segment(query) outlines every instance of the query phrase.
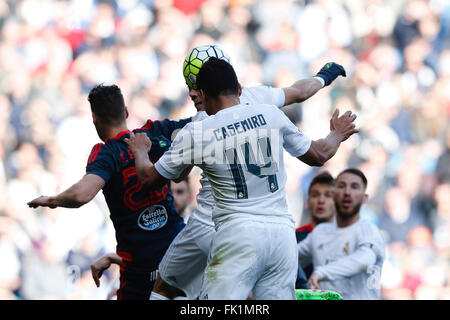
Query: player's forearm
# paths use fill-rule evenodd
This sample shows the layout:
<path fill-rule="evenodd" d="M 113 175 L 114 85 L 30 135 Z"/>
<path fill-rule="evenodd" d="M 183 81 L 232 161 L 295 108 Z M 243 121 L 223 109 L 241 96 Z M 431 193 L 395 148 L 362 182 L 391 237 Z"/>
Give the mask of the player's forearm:
<path fill-rule="evenodd" d="M 165 185 L 169 181 L 161 176 L 156 170 L 150 160 L 147 153 L 144 149 L 140 149 L 133 152 L 135 159 L 136 172 L 142 184 L 147 186 L 153 190 L 159 189 Z"/>
<path fill-rule="evenodd" d="M 305 155 L 299 157 L 298 159 L 311 166 L 323 166 L 325 163 L 327 161 L 334 156 L 343 140 L 343 135 L 334 130 L 328 134 L 328 136 L 322 139 L 312 141 L 310 148 Z"/>
<path fill-rule="evenodd" d="M 114 253 L 108 253 L 106 256 L 110 264 L 115 264 L 121 266 L 123 262 L 123 259 L 118 255 Z"/>
<path fill-rule="evenodd" d="M 133 152 L 135 159 L 136 172 L 142 184 L 149 186 L 151 186 L 155 181 L 152 172 L 153 165 L 150 160 L 148 154 L 145 149 L 139 149 Z"/>
<path fill-rule="evenodd" d="M 35 208 L 42 206 L 43 207 L 57 208 L 55 207 L 77 208 L 92 200 L 98 192 L 105 184 L 105 180 L 99 176 L 92 174 L 86 174 L 80 181 L 58 195 L 49 197 L 47 196 L 41 196 L 27 203 L 28 207 Z"/>
<path fill-rule="evenodd" d="M 293 103 L 298 103 L 302 102 L 306 100 L 318 92 L 323 86 L 322 82 L 316 77 L 311 78 L 303 79 L 297 81 L 290 87 L 285 89 L 285 105 L 289 105 Z"/>
<path fill-rule="evenodd" d="M 326 265 L 315 268 L 314 272 L 316 272 L 323 276 L 323 280 L 335 280 L 353 276 L 360 273 L 365 273 L 368 267 L 376 263 L 376 255 L 373 250 L 367 247 L 364 247 L 359 249 L 350 255 L 339 259 L 330 263 Z"/>
<path fill-rule="evenodd" d="M 52 206 L 70 208 L 78 208 L 87 203 L 91 199 L 88 199 L 81 194 L 79 185 L 76 184 L 71 187 L 63 192 L 55 196 L 49 197 L 49 204 Z"/>
<path fill-rule="evenodd" d="M 336 153 L 339 147 L 341 142 L 344 140 L 344 136 L 333 129 L 325 138 L 319 140 L 319 149 L 320 153 L 322 156 L 322 165 L 327 161 L 333 157 Z"/>

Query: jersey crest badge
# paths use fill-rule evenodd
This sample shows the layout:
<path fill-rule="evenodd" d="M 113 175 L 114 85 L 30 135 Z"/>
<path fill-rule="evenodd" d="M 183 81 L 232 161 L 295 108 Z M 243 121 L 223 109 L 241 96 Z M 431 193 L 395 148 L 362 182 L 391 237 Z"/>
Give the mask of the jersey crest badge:
<path fill-rule="evenodd" d="M 348 255 L 349 251 L 349 244 L 347 241 L 343 249 L 343 253 L 346 255 Z"/>

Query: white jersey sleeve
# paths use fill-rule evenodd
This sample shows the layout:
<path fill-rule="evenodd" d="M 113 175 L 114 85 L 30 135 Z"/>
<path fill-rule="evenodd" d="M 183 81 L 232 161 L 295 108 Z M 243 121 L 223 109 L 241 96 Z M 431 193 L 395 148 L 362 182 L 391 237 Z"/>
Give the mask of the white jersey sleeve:
<path fill-rule="evenodd" d="M 309 149 L 311 145 L 311 139 L 302 133 L 287 117 L 281 110 L 278 110 L 278 116 L 282 122 L 283 146 L 289 154 L 290 153 L 293 157 L 298 157 L 304 155 Z"/>
<path fill-rule="evenodd" d="M 285 105 L 285 94 L 283 89 L 260 85 L 261 86 L 247 87 L 243 87 L 242 93 L 240 97 L 241 103 L 256 104 L 268 104 L 277 106 L 279 109 Z"/>
<path fill-rule="evenodd" d="M 244 87 L 240 97 L 241 103 L 252 104 L 267 104 L 274 105 L 281 109 L 285 104 L 285 94 L 283 89 L 266 86 L 260 85 L 262 86 Z M 284 148 L 294 157 L 299 157 L 307 152 L 311 144 L 311 140 L 301 133 L 297 127 L 293 124 L 280 109 L 279 112 L 275 112 L 276 116 L 279 116 L 283 122 L 282 126 L 283 128 Z M 301 143 L 297 142 L 301 141 Z"/>
<path fill-rule="evenodd" d="M 378 260 L 384 260 L 385 256 L 385 244 L 382 236 L 379 230 L 376 226 L 369 222 L 365 220 L 361 219 L 361 222 L 357 231 L 357 237 L 358 241 L 357 246 L 360 247 L 367 247 L 371 249 L 375 254 Z"/>
<path fill-rule="evenodd" d="M 323 279 L 328 280 L 333 280 L 340 279 L 353 276 L 360 273 L 365 272 L 369 266 L 375 265 L 376 261 L 376 254 L 369 247 L 363 246 L 357 249 L 351 254 L 345 257 L 341 258 L 326 265 L 315 268 L 314 272 L 316 272 L 323 276 Z"/>
<path fill-rule="evenodd" d="M 155 168 L 157 172 L 167 179 L 177 179 L 186 168 L 195 163 L 194 154 L 194 140 L 192 132 L 192 123 L 189 123 L 177 134 L 171 146 L 155 164 Z"/>

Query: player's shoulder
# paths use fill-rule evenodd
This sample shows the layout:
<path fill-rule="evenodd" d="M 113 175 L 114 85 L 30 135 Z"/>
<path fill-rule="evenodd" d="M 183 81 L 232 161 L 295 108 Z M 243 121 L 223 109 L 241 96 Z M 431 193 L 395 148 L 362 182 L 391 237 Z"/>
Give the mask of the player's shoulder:
<path fill-rule="evenodd" d="M 310 224 L 306 224 L 304 225 L 299 227 L 294 231 L 299 232 L 311 232 L 313 230 Z"/>
<path fill-rule="evenodd" d="M 207 119 L 205 118 L 206 119 L 190 122 L 188 123 L 181 128 L 175 130 L 172 139 L 172 143 L 176 144 L 177 142 L 176 141 L 184 140 L 187 139 L 192 140 L 194 135 L 196 125 L 197 127 L 199 122 L 202 122 Z"/>
<path fill-rule="evenodd" d="M 91 156 L 92 154 L 93 153 L 97 153 L 101 151 L 103 147 L 104 150 L 105 148 L 105 143 L 99 142 L 101 143 L 96 143 L 96 144 L 92 146 L 91 151 Z"/>
<path fill-rule="evenodd" d="M 111 156 L 112 152 L 111 148 L 105 143 L 97 143 L 92 147 L 88 157 L 87 164 L 92 164 L 95 160 L 103 158 L 106 156 Z"/>
<path fill-rule="evenodd" d="M 110 157 L 118 159 L 121 157 L 121 153 L 123 153 L 128 151 L 128 147 L 124 141 L 125 138 L 129 138 L 130 133 L 131 131 L 130 130 L 126 130 L 119 133 L 115 136 L 105 140 L 101 147 L 100 152 L 102 156 Z M 134 130 L 133 130 L 134 133 L 136 131 Z"/>
<path fill-rule="evenodd" d="M 153 135 L 153 132 L 155 128 L 155 122 L 160 120 L 154 120 L 148 119 L 143 126 L 133 129 L 133 132 L 144 132 L 148 134 L 146 135 Z"/>
<path fill-rule="evenodd" d="M 198 111 L 196 115 L 192 117 L 192 121 L 194 122 L 195 121 L 202 121 L 209 117 L 209 115 L 205 112 L 207 111 Z M 188 122 L 187 126 L 189 124 Z"/>
<path fill-rule="evenodd" d="M 278 119 L 280 113 L 283 113 L 276 105 L 263 102 L 259 102 L 257 103 L 248 103 L 248 108 L 253 108 L 257 111 L 273 117 Z"/>
<path fill-rule="evenodd" d="M 149 130 L 155 127 L 155 125 L 158 125 L 166 123 L 170 121 L 168 118 L 165 118 L 161 120 L 157 120 L 147 119 L 145 123 L 141 128 L 142 129 L 149 129 Z"/>
<path fill-rule="evenodd" d="M 260 84 L 262 85 L 257 85 L 249 87 L 242 87 L 242 95 L 257 95 L 266 94 L 270 95 L 274 93 L 274 91 L 278 90 L 282 90 L 280 89 L 265 85 Z"/>
<path fill-rule="evenodd" d="M 249 87 L 244 87 L 242 91 L 241 97 L 241 101 L 254 103 L 261 102 L 269 102 L 274 104 L 278 107 L 283 107 L 285 100 L 285 94 L 283 89 L 264 85 L 259 85 L 255 86 Z"/>
<path fill-rule="evenodd" d="M 366 219 L 360 218 L 358 222 L 357 223 L 357 228 L 358 236 L 364 238 L 370 237 L 372 238 L 374 237 L 382 241 L 382 237 L 380 229 L 372 222 Z"/>
<path fill-rule="evenodd" d="M 323 222 L 315 226 L 315 227 L 312 232 L 314 234 L 318 234 L 329 233 L 336 230 L 336 224 L 333 222 Z"/>
<path fill-rule="evenodd" d="M 357 223 L 357 227 L 356 241 L 360 244 L 365 244 L 370 246 L 376 253 L 379 258 L 384 259 L 385 253 L 385 242 L 380 230 L 374 223 L 368 220 L 364 219 L 360 219 Z"/>
<path fill-rule="evenodd" d="M 192 121 L 192 117 L 188 118 L 176 120 L 165 118 L 161 120 L 156 120 L 148 119 L 142 127 L 134 129 L 133 131 L 147 131 L 147 135 L 153 136 L 164 135 L 167 130 L 171 130 L 174 126 L 179 128 L 184 126 Z"/>
<path fill-rule="evenodd" d="M 295 230 L 296 234 L 297 243 L 301 241 L 307 237 L 312 231 L 314 229 L 312 229 L 310 224 L 307 224 L 299 227 Z"/>
<path fill-rule="evenodd" d="M 209 117 L 208 116 L 198 121 L 193 121 L 188 123 L 180 129 L 180 132 L 191 132 L 193 131 L 195 126 L 197 126 L 199 121 L 204 122 L 202 121 L 206 121 Z"/>

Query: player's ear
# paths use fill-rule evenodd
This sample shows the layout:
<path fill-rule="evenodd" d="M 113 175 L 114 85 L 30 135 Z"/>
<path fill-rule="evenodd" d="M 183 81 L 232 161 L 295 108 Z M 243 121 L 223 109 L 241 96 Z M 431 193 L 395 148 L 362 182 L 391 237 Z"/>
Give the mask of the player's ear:
<path fill-rule="evenodd" d="M 363 201 L 362 203 L 365 204 L 367 202 L 368 198 L 368 194 L 364 194 Z"/>
<path fill-rule="evenodd" d="M 94 125 L 97 123 L 97 119 L 95 113 L 92 112 L 92 116 Z"/>
<path fill-rule="evenodd" d="M 242 92 L 242 85 L 241 87 L 240 83 L 238 83 L 238 96 L 241 96 Z"/>
<path fill-rule="evenodd" d="M 308 199 L 309 201 L 309 196 L 308 194 L 306 201 L 305 206 L 308 211 L 310 211 L 311 210 L 310 205 Z"/>
<path fill-rule="evenodd" d="M 203 89 L 199 89 L 198 91 L 204 103 L 206 104 L 206 94 Z"/>
<path fill-rule="evenodd" d="M 129 113 L 127 107 L 125 107 L 125 118 L 127 119 L 129 115 Z"/>

